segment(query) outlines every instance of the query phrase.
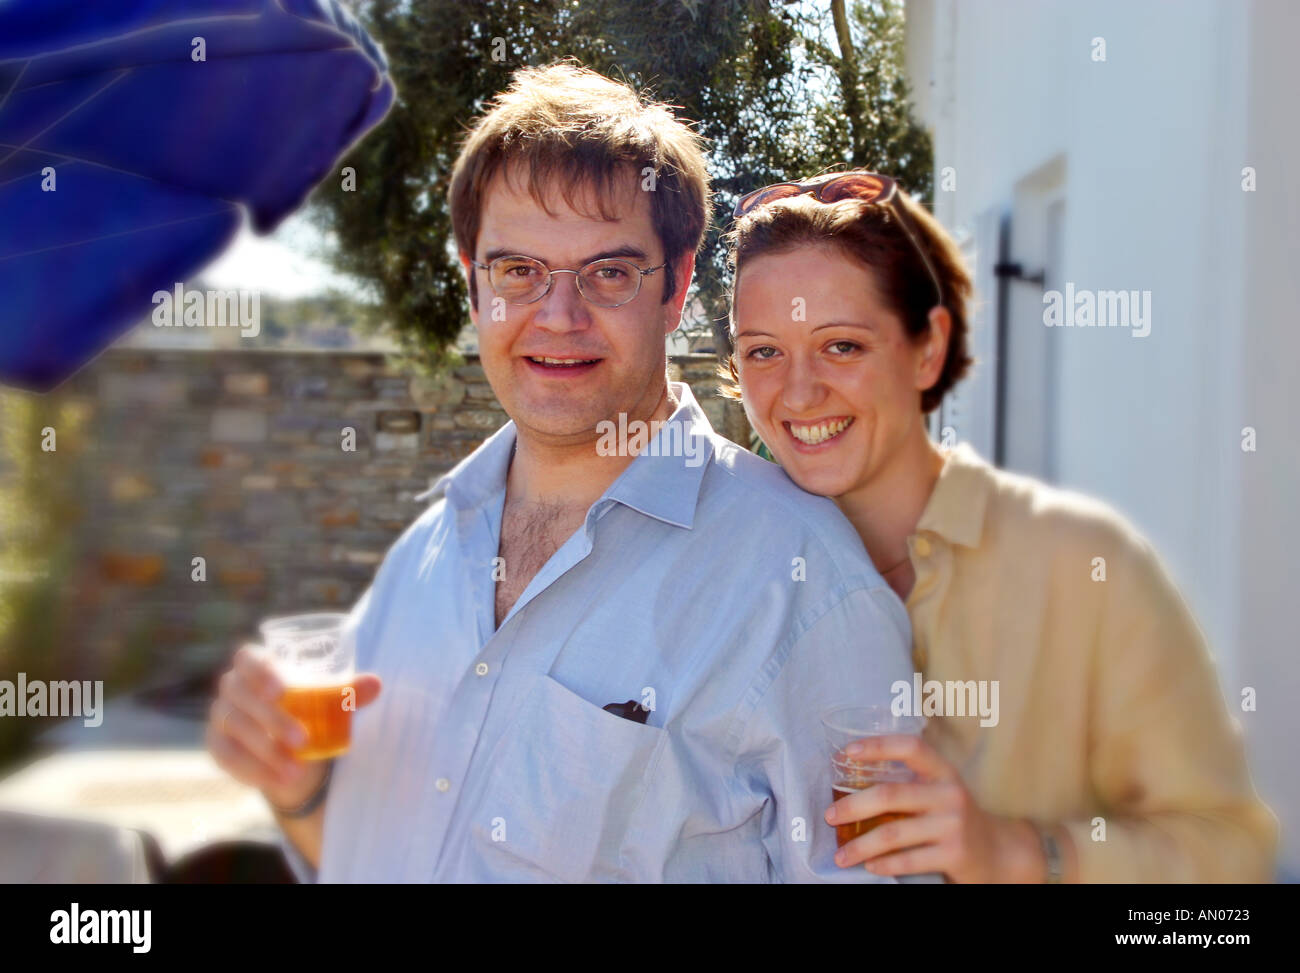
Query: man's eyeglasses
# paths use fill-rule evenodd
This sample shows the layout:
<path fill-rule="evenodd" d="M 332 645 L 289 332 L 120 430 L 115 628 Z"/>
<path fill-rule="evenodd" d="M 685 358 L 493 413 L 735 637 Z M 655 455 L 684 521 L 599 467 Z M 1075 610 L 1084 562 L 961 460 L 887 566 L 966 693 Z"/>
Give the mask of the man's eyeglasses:
<path fill-rule="evenodd" d="M 644 270 L 627 260 L 616 258 L 596 260 L 578 270 L 550 269 L 541 261 L 522 255 L 501 256 L 486 264 L 471 260 L 474 266 L 488 271 L 489 281 L 495 294 L 512 304 L 525 305 L 539 301 L 551 291 L 554 274 L 571 273 L 576 275 L 579 294 L 592 304 L 606 308 L 615 308 L 631 302 L 639 294 L 643 278 L 665 267 L 667 263 Z"/>
<path fill-rule="evenodd" d="M 919 256 L 935 286 L 939 305 L 943 305 L 943 291 L 938 274 L 928 254 L 920 244 L 910 225 L 910 221 L 903 208 L 897 201 L 901 191 L 896 181 L 889 176 L 859 171 L 850 171 L 823 175 L 795 182 L 782 182 L 754 190 L 741 197 L 733 211 L 733 217 L 739 218 L 759 207 L 777 200 L 810 193 L 819 202 L 830 204 L 846 199 L 854 199 L 888 206 Z"/>

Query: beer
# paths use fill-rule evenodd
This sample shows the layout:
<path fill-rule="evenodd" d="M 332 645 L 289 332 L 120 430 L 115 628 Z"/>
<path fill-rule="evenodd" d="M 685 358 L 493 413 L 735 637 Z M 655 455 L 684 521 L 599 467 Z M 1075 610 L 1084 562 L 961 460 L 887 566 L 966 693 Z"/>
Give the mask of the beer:
<path fill-rule="evenodd" d="M 920 735 L 925 725 L 925 718 L 893 713 L 892 703 L 833 709 L 823 714 L 821 720 L 831 760 L 832 803 L 879 783 L 913 781 L 915 777 L 913 771 L 902 762 L 887 760 L 854 759 L 847 754 L 847 747 L 853 742 L 872 738 L 899 735 Z M 888 811 L 865 819 L 835 825 L 838 848 L 886 823 L 913 816 L 910 812 Z"/>
<path fill-rule="evenodd" d="M 350 687 L 345 684 L 328 686 L 287 687 L 280 701 L 281 707 L 303 726 L 309 738 L 304 745 L 293 750 L 295 756 L 304 760 L 322 760 L 345 753 L 349 749 L 352 709 L 344 709 L 344 702 L 351 697 Z"/>
<path fill-rule="evenodd" d="M 886 812 L 869 818 L 835 826 L 837 847 L 842 847 L 851 840 L 869 832 L 882 824 L 911 816 L 910 814 L 902 812 Z M 872 786 L 880 781 L 865 781 L 860 784 L 841 783 L 833 786 L 833 803 L 855 792 Z"/>
<path fill-rule="evenodd" d="M 345 753 L 349 748 L 353 696 L 350 688 L 354 676 L 355 638 L 345 627 L 347 616 L 340 613 L 310 613 L 265 620 L 260 626 L 269 660 L 285 689 L 279 705 L 305 729 L 308 739 L 304 745 L 293 749 L 294 756 L 304 760 L 322 760 Z"/>

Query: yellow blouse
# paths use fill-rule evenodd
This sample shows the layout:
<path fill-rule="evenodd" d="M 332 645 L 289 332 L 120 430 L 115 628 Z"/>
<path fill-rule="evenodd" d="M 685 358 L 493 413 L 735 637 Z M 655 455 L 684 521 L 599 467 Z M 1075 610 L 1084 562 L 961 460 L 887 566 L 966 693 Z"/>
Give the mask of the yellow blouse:
<path fill-rule="evenodd" d="M 1249 776 L 1239 727 L 1225 706 L 1205 639 L 1152 548 L 1121 516 L 1095 500 L 993 468 L 963 443 L 945 454 L 944 468 L 908 546 L 917 581 L 906 602 L 914 631 L 914 662 L 923 679 L 921 699 L 938 706 L 938 684 L 975 682 L 944 695 L 945 708 L 970 714 L 929 720 L 924 736 L 957 767 L 980 807 L 997 814 L 1065 824 L 1077 850 L 1081 882 L 1233 882 L 1272 881 L 1277 838 L 1277 820 L 1257 796 Z M 982 726 L 977 701 L 983 687 L 986 714 L 991 711 L 993 681 L 997 681 L 997 724 Z"/>

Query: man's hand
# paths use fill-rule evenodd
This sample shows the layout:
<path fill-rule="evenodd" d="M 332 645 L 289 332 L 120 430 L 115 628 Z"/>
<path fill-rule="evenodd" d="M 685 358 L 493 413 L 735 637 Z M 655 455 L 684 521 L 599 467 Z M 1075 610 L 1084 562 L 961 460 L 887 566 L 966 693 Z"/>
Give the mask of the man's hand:
<path fill-rule="evenodd" d="M 211 706 L 205 744 L 219 765 L 238 780 L 260 789 L 272 803 L 286 808 L 303 803 L 321 783 L 328 763 L 324 761 L 302 761 L 293 755 L 292 748 L 306 742 L 306 730 L 278 704 L 285 688 L 268 663 L 258 656 L 256 645 L 245 645 L 235 655 L 233 665 L 220 679 L 218 695 Z M 374 674 L 357 674 L 353 680 L 358 708 L 376 699 L 382 683 Z"/>
<path fill-rule="evenodd" d="M 883 824 L 845 844 L 836 855 L 836 863 L 844 867 L 862 864 L 875 874 L 892 876 L 942 872 L 954 883 L 1043 882 L 1046 866 L 1036 830 L 1026 821 L 997 816 L 981 809 L 961 780 L 957 770 L 919 736 L 893 735 L 864 739 L 846 747 L 849 757 L 865 761 L 902 761 L 917 775 L 917 781 L 877 784 L 836 801 L 826 813 L 827 823 L 840 824 L 871 818 L 886 812 L 904 812 L 912 816 Z"/>

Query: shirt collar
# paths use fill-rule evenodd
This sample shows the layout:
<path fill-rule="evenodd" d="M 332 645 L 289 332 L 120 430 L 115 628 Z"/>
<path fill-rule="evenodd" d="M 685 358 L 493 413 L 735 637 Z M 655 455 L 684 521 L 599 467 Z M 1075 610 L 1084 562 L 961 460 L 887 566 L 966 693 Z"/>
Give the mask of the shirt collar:
<path fill-rule="evenodd" d="M 692 527 L 703 476 L 713 454 L 713 429 L 687 384 L 672 381 L 670 387 L 680 402 L 675 410 L 596 504 L 609 501 L 621 503 L 646 515 L 685 528 Z M 484 503 L 503 489 L 517 434 L 514 422 L 510 420 L 470 455 L 437 480 L 430 489 L 414 498 L 418 501 L 434 500 L 444 495 L 459 509 Z M 616 442 L 624 443 L 636 430 L 615 425 Z"/>
<path fill-rule="evenodd" d="M 415 497 L 416 501 L 430 501 L 445 495 L 452 504 L 461 509 L 483 504 L 503 488 L 516 439 L 516 426 L 511 419 L 469 455 L 437 480 L 431 488 Z"/>
<path fill-rule="evenodd" d="M 632 462 L 606 491 L 602 498 L 619 502 L 648 516 L 688 529 L 692 526 L 704 473 L 713 456 L 713 429 L 686 383 L 673 382 L 668 385 L 679 400 L 678 406 Z"/>
<path fill-rule="evenodd" d="M 982 533 L 986 510 L 993 485 L 993 469 L 965 442 L 944 451 L 945 463 L 917 526 L 917 532 L 930 531 L 954 543 L 973 548 L 978 546 Z"/>

